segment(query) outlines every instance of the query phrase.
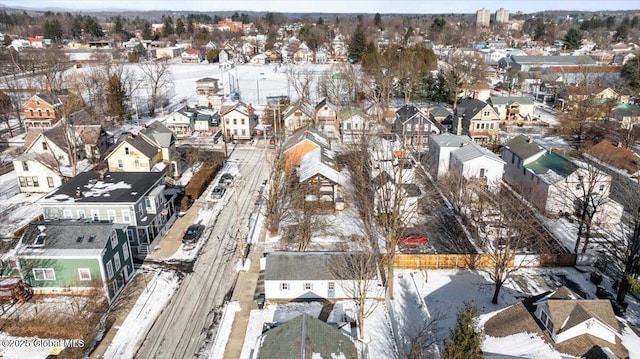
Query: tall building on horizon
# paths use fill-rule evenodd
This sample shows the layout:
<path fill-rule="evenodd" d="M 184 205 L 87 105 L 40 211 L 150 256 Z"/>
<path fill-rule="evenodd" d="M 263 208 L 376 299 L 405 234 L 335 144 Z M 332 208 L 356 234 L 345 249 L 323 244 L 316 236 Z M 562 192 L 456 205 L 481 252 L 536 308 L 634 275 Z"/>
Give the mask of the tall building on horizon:
<path fill-rule="evenodd" d="M 500 24 L 500 23 L 504 24 L 509 22 L 509 11 L 506 9 L 501 8 L 497 10 L 495 14 L 495 22 Z"/>
<path fill-rule="evenodd" d="M 482 8 L 482 9 L 478 10 L 476 14 L 477 15 L 476 20 L 476 25 L 479 26 L 488 27 L 490 24 L 490 12 L 488 9 Z"/>

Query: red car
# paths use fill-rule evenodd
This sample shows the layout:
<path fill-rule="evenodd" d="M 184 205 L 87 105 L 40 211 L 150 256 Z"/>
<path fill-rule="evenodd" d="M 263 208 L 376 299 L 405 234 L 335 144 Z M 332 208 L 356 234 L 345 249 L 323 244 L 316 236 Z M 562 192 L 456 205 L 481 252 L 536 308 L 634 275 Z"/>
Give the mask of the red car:
<path fill-rule="evenodd" d="M 410 233 L 410 234 L 400 237 L 399 242 L 399 243 L 410 244 L 420 244 L 427 243 L 429 239 L 425 236 L 419 233 Z"/>

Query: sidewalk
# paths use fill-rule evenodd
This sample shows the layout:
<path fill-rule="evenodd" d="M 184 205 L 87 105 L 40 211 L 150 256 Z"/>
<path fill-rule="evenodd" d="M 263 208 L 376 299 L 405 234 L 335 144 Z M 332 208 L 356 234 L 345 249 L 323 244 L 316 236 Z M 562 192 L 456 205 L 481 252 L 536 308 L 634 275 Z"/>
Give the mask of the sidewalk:
<path fill-rule="evenodd" d="M 178 217 L 167 232 L 147 257 L 144 261 L 161 261 L 170 257 L 179 249 L 182 244 L 182 237 L 188 226 L 194 223 L 197 219 L 201 208 L 203 208 L 203 202 L 202 198 L 206 198 L 206 193 L 193 203 L 184 216 Z"/>
<path fill-rule="evenodd" d="M 241 272 L 238 274 L 237 281 L 231 300 L 236 300 L 240 303 L 241 310 L 236 313 L 229 338 L 225 350 L 224 359 L 235 359 L 240 358 L 248 325 L 251 310 L 258 309 L 254 299 L 256 294 L 256 289 L 260 275 L 260 260 L 263 255 L 263 246 L 264 242 L 259 242 L 252 246 L 252 250 L 249 256 L 250 264 L 249 272 Z"/>

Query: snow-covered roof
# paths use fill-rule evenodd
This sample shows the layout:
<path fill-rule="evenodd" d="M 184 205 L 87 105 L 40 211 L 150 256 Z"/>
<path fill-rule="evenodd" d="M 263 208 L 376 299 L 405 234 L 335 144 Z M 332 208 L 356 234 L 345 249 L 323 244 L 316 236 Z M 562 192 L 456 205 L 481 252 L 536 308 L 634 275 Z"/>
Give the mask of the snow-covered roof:
<path fill-rule="evenodd" d="M 301 182 L 305 181 L 317 174 L 321 175 L 335 183 L 338 183 L 339 179 L 339 173 L 335 167 L 335 152 L 325 148 L 318 147 L 302 156 L 299 171 L 299 178 Z"/>
<path fill-rule="evenodd" d="M 497 155 L 487 149 L 484 148 L 474 142 L 467 142 L 467 144 L 463 145 L 459 148 L 452 151 L 451 155 L 457 158 L 461 162 L 465 162 L 473 160 L 479 158 L 484 157 L 495 161 L 504 164 L 506 163 Z"/>

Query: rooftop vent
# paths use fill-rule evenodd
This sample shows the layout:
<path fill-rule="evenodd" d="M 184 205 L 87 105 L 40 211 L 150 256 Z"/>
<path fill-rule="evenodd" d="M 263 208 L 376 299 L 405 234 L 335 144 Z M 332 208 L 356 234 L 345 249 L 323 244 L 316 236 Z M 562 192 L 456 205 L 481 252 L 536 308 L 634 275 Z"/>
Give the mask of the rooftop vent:
<path fill-rule="evenodd" d="M 79 186 L 76 189 L 75 196 L 78 197 L 82 197 L 82 192 Z"/>

